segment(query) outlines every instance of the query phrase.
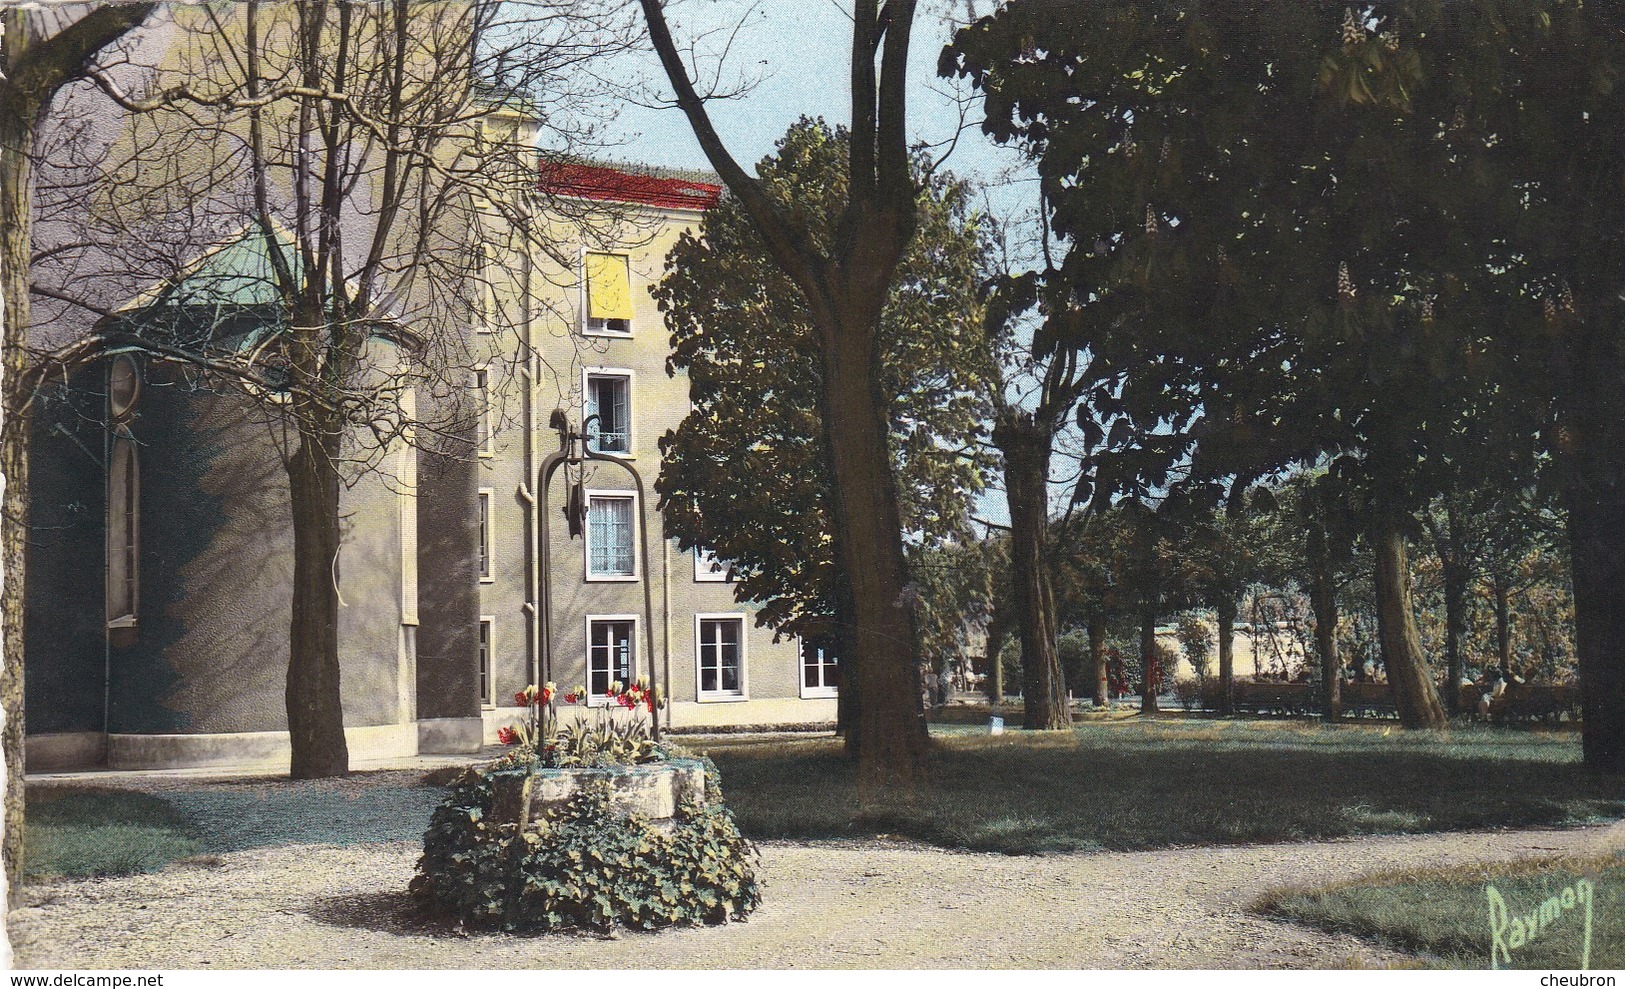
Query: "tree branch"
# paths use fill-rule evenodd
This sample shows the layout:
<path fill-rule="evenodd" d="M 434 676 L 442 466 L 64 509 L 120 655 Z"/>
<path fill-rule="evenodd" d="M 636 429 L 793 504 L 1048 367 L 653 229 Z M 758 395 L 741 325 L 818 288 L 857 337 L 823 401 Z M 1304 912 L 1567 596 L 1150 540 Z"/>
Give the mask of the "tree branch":
<path fill-rule="evenodd" d="M 762 190 L 756 179 L 746 173 L 729 152 L 710 119 L 703 100 L 697 93 L 678 52 L 665 17 L 661 0 L 640 0 L 651 39 L 676 96 L 677 105 L 683 110 L 706 156 L 730 190 L 740 199 L 776 260 L 811 297 L 822 296 L 821 275 L 826 262 L 799 231 L 787 222 Z"/>

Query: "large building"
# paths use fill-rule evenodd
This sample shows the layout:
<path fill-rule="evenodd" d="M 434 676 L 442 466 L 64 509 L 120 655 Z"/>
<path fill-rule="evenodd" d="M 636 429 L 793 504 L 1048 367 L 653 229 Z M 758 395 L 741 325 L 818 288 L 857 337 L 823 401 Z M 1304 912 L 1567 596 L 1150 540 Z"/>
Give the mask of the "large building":
<path fill-rule="evenodd" d="M 343 493 L 343 551 L 333 576 L 342 598 L 339 647 L 346 728 L 353 761 L 422 752 L 473 752 L 522 715 L 512 696 L 533 681 L 544 652 L 561 689 L 584 684 L 596 705 L 612 683 L 647 677 L 667 695 L 662 722 L 676 728 L 826 724 L 835 720 L 838 668 L 831 655 L 756 626 L 752 607 L 735 601 L 725 564 L 666 539 L 652 489 L 660 468 L 659 438 L 689 411 L 687 380 L 666 370 L 669 335 L 649 292 L 675 239 L 720 200 L 713 181 L 588 163 L 544 167 L 537 202 L 575 203 L 567 218 L 539 211 L 530 222 L 549 226 L 550 251 L 535 250 L 524 237 L 501 238 L 469 248 L 489 272 L 488 306 L 519 318 L 468 320 L 472 347 L 485 355 L 467 382 L 479 414 L 460 457 L 394 439 L 373 471 Z M 29 769 L 285 765 L 288 749 L 284 701 L 293 554 L 288 495 L 275 410 L 184 387 L 195 369 L 151 354 L 117 357 L 42 395 L 34 414 L 25 656 Z M 185 270 L 116 310 L 116 319 L 180 318 L 202 306 L 217 323 L 225 311 L 245 340 L 276 319 L 274 300 L 256 295 L 254 272 L 269 264 L 259 237 L 244 237 L 201 252 Z M 557 470 L 544 490 L 537 474 L 559 447 L 559 414 L 597 456 Z M 564 509 L 578 502 L 578 535 Z"/>
<path fill-rule="evenodd" d="M 668 373 L 669 334 L 649 290 L 663 274 L 666 255 L 681 232 L 695 228 L 704 210 L 716 204 L 722 189 L 713 181 L 587 165 L 551 166 L 543 169 L 544 196 L 602 205 L 619 236 L 596 230 L 563 265 L 552 251 L 535 258 L 528 280 L 554 295 L 531 306 L 543 318 L 522 327 L 518 353 L 494 340 L 498 357 L 475 381 L 494 396 L 492 417 L 479 431 L 478 516 L 482 521 L 479 591 L 480 690 L 488 736 L 518 713 L 510 696 L 529 682 L 543 617 L 551 619 L 552 678 L 563 689 L 583 684 L 596 702 L 612 682 L 649 677 L 671 700 L 665 717 L 676 728 L 834 722 L 838 672 L 827 652 L 756 626 L 752 608 L 735 601 L 726 566 L 700 551 L 683 552 L 664 533 L 652 486 L 660 468 L 659 439 L 690 411 L 686 376 Z M 585 435 L 590 451 L 606 458 L 558 470 L 544 496 L 536 481 L 544 459 L 561 445 L 549 424 L 556 410 Z M 575 489 L 585 514 L 574 537 L 565 511 Z M 507 274 L 524 276 L 525 267 L 509 264 Z"/>

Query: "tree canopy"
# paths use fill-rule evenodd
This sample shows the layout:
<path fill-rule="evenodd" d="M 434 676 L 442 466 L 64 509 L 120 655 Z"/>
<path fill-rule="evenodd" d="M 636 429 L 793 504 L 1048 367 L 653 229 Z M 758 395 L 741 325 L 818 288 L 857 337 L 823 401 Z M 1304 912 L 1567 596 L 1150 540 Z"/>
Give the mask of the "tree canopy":
<path fill-rule="evenodd" d="M 822 368 L 811 318 L 801 294 L 773 262 L 737 200 L 729 198 L 707 214 L 698 231 L 683 236 L 668 257 L 666 276 L 654 292 L 673 334 L 669 370 L 688 374 L 692 412 L 660 441 L 664 459 L 657 486 L 669 534 L 684 548 L 707 547 L 732 568 L 738 599 L 759 602 L 758 622 L 790 633 L 838 638 L 837 560 L 819 393 Z M 918 156 L 918 233 L 902 260 L 882 318 L 876 355 L 905 528 L 921 544 L 966 536 L 971 497 L 982 488 L 987 356 L 979 341 L 980 312 L 975 292 L 981 276 L 985 243 L 967 186 L 947 175 L 927 175 Z M 757 167 L 762 189 L 820 247 L 831 243 L 845 190 L 848 135 L 818 120 L 802 119 Z"/>

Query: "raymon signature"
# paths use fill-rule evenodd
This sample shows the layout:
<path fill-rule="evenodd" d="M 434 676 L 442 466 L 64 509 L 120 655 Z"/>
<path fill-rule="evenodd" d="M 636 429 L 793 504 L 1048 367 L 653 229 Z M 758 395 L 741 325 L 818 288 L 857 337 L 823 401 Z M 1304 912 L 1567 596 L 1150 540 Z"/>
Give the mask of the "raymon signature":
<path fill-rule="evenodd" d="M 1554 924 L 1560 922 L 1570 913 L 1577 910 L 1583 910 L 1583 936 L 1579 970 L 1587 970 L 1589 963 L 1595 890 L 1592 881 L 1582 878 L 1540 902 L 1525 913 L 1513 915 L 1505 899 L 1493 884 L 1486 885 L 1491 935 L 1491 969 L 1498 969 L 1511 963 L 1511 952 L 1531 943 Z"/>

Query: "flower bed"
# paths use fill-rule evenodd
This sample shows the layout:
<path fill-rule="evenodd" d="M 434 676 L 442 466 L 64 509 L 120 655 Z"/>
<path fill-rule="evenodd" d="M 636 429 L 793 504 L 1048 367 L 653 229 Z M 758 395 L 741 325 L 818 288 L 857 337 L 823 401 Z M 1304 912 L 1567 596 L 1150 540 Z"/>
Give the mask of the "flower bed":
<path fill-rule="evenodd" d="M 612 691 L 626 717 L 601 708 L 594 717 L 559 727 L 552 684 L 518 695 L 537 709 L 531 723 L 513 731 L 514 751 L 490 767 L 468 769 L 433 815 L 410 891 L 425 905 L 448 912 L 466 924 L 512 930 L 609 929 L 617 925 L 640 929 L 742 920 L 760 901 L 754 847 L 742 836 L 723 803 L 718 773 L 709 760 L 675 757 L 649 739 L 639 709 L 656 704 L 653 693 L 641 687 Z M 566 697 L 586 699 L 580 688 Z"/>

